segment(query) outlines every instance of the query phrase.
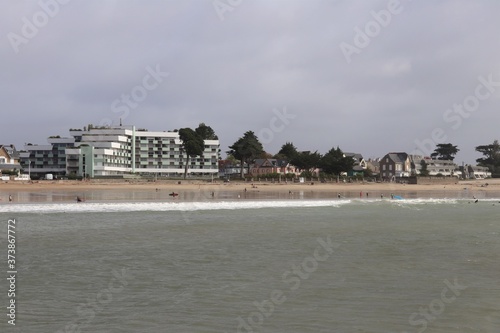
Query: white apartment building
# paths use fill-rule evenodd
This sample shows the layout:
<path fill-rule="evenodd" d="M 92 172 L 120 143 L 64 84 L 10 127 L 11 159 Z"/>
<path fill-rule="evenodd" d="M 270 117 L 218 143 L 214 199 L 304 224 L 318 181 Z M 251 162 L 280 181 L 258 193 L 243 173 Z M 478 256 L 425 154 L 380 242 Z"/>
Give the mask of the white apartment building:
<path fill-rule="evenodd" d="M 466 165 L 465 168 L 466 172 L 465 173 L 464 178 L 469 179 L 482 179 L 491 178 L 492 174 L 487 167 L 479 166 Z"/>
<path fill-rule="evenodd" d="M 66 170 L 68 174 L 92 177 L 120 175 L 129 173 L 142 175 L 153 174 L 160 176 L 177 176 L 184 175 L 187 156 L 182 150 L 181 141 L 177 132 L 151 132 L 142 129 L 119 127 L 115 128 L 92 128 L 84 130 L 71 129 L 70 133 L 75 139 L 75 147 L 66 149 Z M 205 140 L 205 150 L 203 156 L 199 156 L 189 159 L 188 175 L 218 175 L 219 140 Z"/>
<path fill-rule="evenodd" d="M 425 157 L 417 155 L 409 155 L 412 162 L 412 170 L 414 174 L 419 175 L 422 167 L 421 162 L 423 159 L 427 165 L 427 169 L 429 176 L 435 176 L 439 175 L 444 176 L 459 176 L 458 166 L 453 161 L 449 160 L 444 160 L 432 159 L 429 157 Z"/>

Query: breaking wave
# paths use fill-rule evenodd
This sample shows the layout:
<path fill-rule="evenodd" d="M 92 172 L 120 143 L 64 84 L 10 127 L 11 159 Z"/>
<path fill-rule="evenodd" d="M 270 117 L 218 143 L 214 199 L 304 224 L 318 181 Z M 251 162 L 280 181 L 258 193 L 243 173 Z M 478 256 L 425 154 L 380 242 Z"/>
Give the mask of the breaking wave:
<path fill-rule="evenodd" d="M 298 208 L 321 207 L 340 207 L 348 205 L 355 205 L 359 206 L 370 205 L 420 206 L 421 205 L 450 205 L 470 202 L 472 200 L 456 199 L 426 199 L 408 199 L 398 200 L 382 199 L 374 200 L 352 199 L 308 200 L 268 200 L 254 201 L 246 200 L 193 202 L 189 201 L 183 202 L 94 202 L 72 203 L 38 203 L 4 204 L 0 205 L 0 213 L 57 213 L 61 212 L 72 213 L 103 212 L 125 212 L 148 211 L 185 211 L 218 210 L 254 209 L 273 208 Z M 481 202 L 495 203 L 500 199 L 482 199 Z"/>

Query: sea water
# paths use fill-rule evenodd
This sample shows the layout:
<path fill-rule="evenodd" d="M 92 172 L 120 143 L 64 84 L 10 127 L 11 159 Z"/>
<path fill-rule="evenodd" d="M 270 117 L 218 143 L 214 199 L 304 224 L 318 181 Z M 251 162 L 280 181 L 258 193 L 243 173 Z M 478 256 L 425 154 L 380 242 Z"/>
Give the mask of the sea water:
<path fill-rule="evenodd" d="M 287 200 L 277 201 L 255 200 L 200 202 L 142 203 L 105 202 L 97 203 L 37 203 L 0 205 L 2 236 L 0 247 L 7 257 L 7 219 L 16 219 L 16 326 L 8 324 L 8 285 L 5 278 L 0 282 L 3 316 L 0 326 L 1 332 L 298 332 L 500 332 L 500 198 L 479 201 L 439 199 L 391 200 L 352 200 Z"/>

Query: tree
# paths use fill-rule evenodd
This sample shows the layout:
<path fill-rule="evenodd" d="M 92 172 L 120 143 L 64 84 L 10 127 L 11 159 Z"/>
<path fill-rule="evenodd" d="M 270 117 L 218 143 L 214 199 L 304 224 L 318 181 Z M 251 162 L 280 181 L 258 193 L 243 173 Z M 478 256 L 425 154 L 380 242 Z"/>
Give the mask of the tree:
<path fill-rule="evenodd" d="M 238 160 L 232 155 L 228 155 L 226 159 L 226 162 L 227 160 L 230 164 L 231 165 L 235 165 Z"/>
<path fill-rule="evenodd" d="M 200 123 L 196 129 L 195 130 L 196 133 L 202 137 L 202 139 L 207 140 L 218 140 L 218 136 L 216 135 L 214 130 L 209 126 L 205 125 L 205 123 Z"/>
<path fill-rule="evenodd" d="M 260 157 L 264 159 L 269 159 L 273 158 L 273 155 L 270 153 L 268 153 L 264 151 L 261 155 Z"/>
<path fill-rule="evenodd" d="M 290 142 L 286 142 L 281 148 L 279 152 L 274 156 L 275 158 L 282 159 L 290 161 L 297 156 L 298 152 L 296 147 Z"/>
<path fill-rule="evenodd" d="M 369 177 L 367 178 L 373 177 L 373 170 L 369 167 L 367 167 L 364 171 L 363 173 L 364 177 Z"/>
<path fill-rule="evenodd" d="M 484 157 L 477 159 L 476 161 L 479 165 L 483 166 L 488 167 L 493 174 L 500 174 L 500 145 L 497 139 L 492 144 L 486 145 L 476 146 L 475 150 L 483 154 Z"/>
<path fill-rule="evenodd" d="M 204 123 L 200 123 L 196 129 L 195 128 L 195 132 L 199 135 L 200 135 L 203 140 L 218 140 L 218 136 L 216 135 L 214 130 L 209 126 L 208 126 Z M 219 160 L 220 158 L 221 160 L 220 153 L 220 149 L 218 149 L 217 155 Z"/>
<path fill-rule="evenodd" d="M 427 168 L 427 164 L 423 158 L 420 163 L 421 166 L 420 171 L 420 176 L 429 176 L 429 172 Z"/>
<path fill-rule="evenodd" d="M 185 165 L 184 179 L 186 179 L 187 174 L 188 170 L 189 162 L 190 157 L 194 157 L 203 155 L 204 149 L 204 140 L 200 135 L 190 128 L 181 128 L 179 131 L 179 136 L 182 143 L 181 147 L 187 155 Z"/>
<path fill-rule="evenodd" d="M 262 145 L 253 131 L 246 131 L 243 137 L 239 138 L 233 145 L 229 146 L 230 150 L 226 153 L 233 156 L 241 162 L 241 178 L 245 177 L 244 176 L 244 163 L 246 162 L 248 165 L 248 171 L 250 171 L 250 163 L 254 161 L 257 158 L 261 157 L 264 152 L 263 146 Z"/>
<path fill-rule="evenodd" d="M 312 153 L 308 151 L 304 151 L 306 152 L 301 152 L 296 154 L 296 156 L 291 159 L 290 163 L 297 167 L 301 170 L 309 171 L 314 168 L 318 167 L 321 159 L 321 155 L 316 151 Z"/>
<path fill-rule="evenodd" d="M 339 147 L 330 149 L 321 159 L 320 166 L 326 174 L 332 174 L 339 175 L 343 172 L 347 172 L 353 169 L 354 163 L 354 159 L 351 157 L 346 157 L 342 151 Z"/>
<path fill-rule="evenodd" d="M 459 150 L 458 148 L 450 143 L 446 143 L 448 144 L 437 144 L 435 149 L 431 156 L 433 159 L 444 160 L 449 160 L 453 161 L 455 157 Z"/>

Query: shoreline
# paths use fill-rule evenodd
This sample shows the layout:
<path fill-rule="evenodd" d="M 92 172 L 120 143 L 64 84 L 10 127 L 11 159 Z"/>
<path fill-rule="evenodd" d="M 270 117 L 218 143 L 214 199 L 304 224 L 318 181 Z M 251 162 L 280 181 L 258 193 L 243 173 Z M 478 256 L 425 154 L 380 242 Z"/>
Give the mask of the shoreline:
<path fill-rule="evenodd" d="M 68 181 L 68 180 L 28 182 L 6 182 L 0 183 L 0 204 L 8 203 L 11 194 L 14 202 L 76 202 L 76 196 L 80 196 L 86 201 L 100 202 L 105 201 L 131 202 L 138 201 L 192 201 L 225 200 L 229 201 L 237 199 L 249 200 L 326 199 L 337 199 L 339 194 L 342 198 L 357 199 L 391 198 L 391 193 L 406 198 L 444 198 L 457 199 L 488 198 L 500 198 L 500 179 L 460 181 L 456 184 L 435 184 L 431 185 L 386 183 L 321 183 L 317 182 L 299 183 L 286 183 L 256 182 L 252 183 L 236 182 L 231 183 L 194 181 L 175 180 L 150 182 L 142 181 Z M 178 197 L 169 196 L 173 192 L 178 193 Z"/>

